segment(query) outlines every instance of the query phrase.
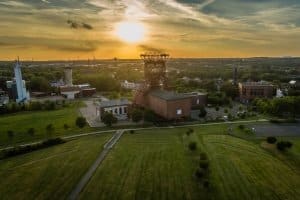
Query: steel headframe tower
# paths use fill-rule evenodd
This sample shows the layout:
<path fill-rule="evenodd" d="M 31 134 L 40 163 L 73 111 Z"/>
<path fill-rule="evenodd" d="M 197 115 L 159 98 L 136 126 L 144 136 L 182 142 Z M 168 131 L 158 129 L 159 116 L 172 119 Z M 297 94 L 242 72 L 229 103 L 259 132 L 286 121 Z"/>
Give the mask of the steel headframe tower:
<path fill-rule="evenodd" d="M 167 83 L 166 66 L 166 62 L 169 57 L 169 55 L 164 53 L 160 54 L 156 53 L 147 53 L 145 54 L 141 54 L 140 56 L 141 58 L 144 62 L 144 75 L 146 83 L 146 84 L 150 89 L 159 88 L 167 88 Z"/>
<path fill-rule="evenodd" d="M 17 97 L 16 101 L 17 103 L 24 102 L 28 100 L 29 100 L 29 93 L 27 93 L 25 83 L 22 78 L 21 67 L 21 63 L 20 65 L 19 59 L 17 59 L 15 65 L 14 70 L 15 78 L 17 93 Z"/>

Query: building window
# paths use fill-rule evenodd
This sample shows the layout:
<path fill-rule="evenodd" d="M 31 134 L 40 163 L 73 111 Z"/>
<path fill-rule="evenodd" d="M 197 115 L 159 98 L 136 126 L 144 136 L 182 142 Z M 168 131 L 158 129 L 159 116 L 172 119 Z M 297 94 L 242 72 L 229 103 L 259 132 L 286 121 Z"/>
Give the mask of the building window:
<path fill-rule="evenodd" d="M 178 115 L 182 115 L 182 109 L 177 109 L 176 114 Z"/>
<path fill-rule="evenodd" d="M 115 114 L 118 114 L 118 108 L 114 108 L 116 109 L 114 110 Z"/>
<path fill-rule="evenodd" d="M 119 114 L 122 114 L 122 107 L 119 107 Z"/>
<path fill-rule="evenodd" d="M 127 111 L 127 107 L 124 107 L 124 112 L 126 115 Z"/>

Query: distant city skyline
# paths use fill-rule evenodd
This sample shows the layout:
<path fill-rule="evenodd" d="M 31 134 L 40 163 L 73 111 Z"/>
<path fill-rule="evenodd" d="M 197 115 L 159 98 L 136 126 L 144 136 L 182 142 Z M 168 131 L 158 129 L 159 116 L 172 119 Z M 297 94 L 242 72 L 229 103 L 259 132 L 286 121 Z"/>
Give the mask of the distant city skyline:
<path fill-rule="evenodd" d="M 139 58 L 140 53 L 152 51 L 168 52 L 172 57 L 189 58 L 206 58 L 267 57 L 300 56 L 300 15 L 300 0 L 294 0 L 162 0 L 71 0 L 28 0 L 24 1 L 2 0 L 0 4 L 0 60 L 12 60 L 18 57 L 24 60 L 80 60 L 97 58 L 98 59 L 109 59 L 115 57 L 123 59 L 130 58 Z"/>

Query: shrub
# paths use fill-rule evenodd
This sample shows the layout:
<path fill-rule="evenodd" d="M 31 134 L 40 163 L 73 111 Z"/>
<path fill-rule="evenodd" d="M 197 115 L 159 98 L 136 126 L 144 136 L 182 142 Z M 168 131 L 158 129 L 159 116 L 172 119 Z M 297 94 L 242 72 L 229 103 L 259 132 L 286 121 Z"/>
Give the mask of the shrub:
<path fill-rule="evenodd" d="M 139 109 L 134 109 L 131 114 L 132 121 L 137 123 L 138 122 L 142 120 L 143 118 L 143 112 Z"/>
<path fill-rule="evenodd" d="M 207 114 L 207 112 L 204 106 L 201 106 L 200 109 L 200 114 L 198 116 L 201 118 L 206 116 Z"/>
<path fill-rule="evenodd" d="M 205 152 L 201 152 L 200 155 L 200 160 L 207 160 L 208 158 L 207 154 Z"/>
<path fill-rule="evenodd" d="M 269 144 L 273 144 L 276 143 L 277 139 L 274 137 L 267 137 L 267 141 Z"/>
<path fill-rule="evenodd" d="M 209 180 L 204 180 L 203 185 L 205 188 L 208 188 L 210 183 L 209 184 Z"/>
<path fill-rule="evenodd" d="M 30 136 L 33 136 L 35 133 L 35 129 L 33 128 L 29 128 L 27 132 Z"/>
<path fill-rule="evenodd" d="M 218 106 L 214 108 L 216 109 L 214 110 L 219 111 L 219 107 Z"/>
<path fill-rule="evenodd" d="M 136 132 L 134 130 L 130 130 L 130 133 L 133 134 Z"/>
<path fill-rule="evenodd" d="M 245 125 L 241 124 L 238 126 L 239 129 L 244 130 L 245 129 Z"/>
<path fill-rule="evenodd" d="M 111 124 L 117 123 L 118 120 L 117 119 L 113 114 L 109 112 L 105 112 L 101 118 L 102 122 L 107 126 L 110 127 L 113 125 Z"/>
<path fill-rule="evenodd" d="M 195 142 L 190 142 L 188 146 L 191 151 L 195 151 L 197 148 L 197 143 Z"/>
<path fill-rule="evenodd" d="M 6 158 L 15 156 L 31 152 L 37 150 L 45 148 L 59 144 L 65 143 L 65 141 L 63 139 L 59 138 L 52 138 L 54 139 L 49 139 L 44 141 L 40 143 L 23 146 L 20 146 L 8 149 L 9 150 L 4 150 L 2 155 L 0 158 L 0 159 L 4 159 Z"/>
<path fill-rule="evenodd" d="M 191 128 L 189 128 L 186 133 L 187 136 L 188 134 L 188 136 L 195 131 Z"/>
<path fill-rule="evenodd" d="M 75 124 L 76 122 L 76 126 L 78 126 L 80 128 L 84 128 L 82 127 L 86 126 L 87 123 L 85 118 L 80 116 L 81 117 L 77 117 Z"/>
<path fill-rule="evenodd" d="M 207 160 L 200 160 L 200 163 L 199 164 L 202 169 L 208 169 L 209 163 L 209 161 Z"/>
<path fill-rule="evenodd" d="M 195 176 L 200 179 L 201 178 L 205 175 L 205 171 L 201 168 L 198 168 L 195 173 Z"/>
<path fill-rule="evenodd" d="M 66 130 L 70 128 L 68 124 L 64 124 L 64 129 Z"/>
<path fill-rule="evenodd" d="M 293 144 L 291 142 L 287 141 L 281 141 L 277 143 L 277 149 L 281 151 L 285 151 L 287 147 L 288 148 L 291 148 Z"/>

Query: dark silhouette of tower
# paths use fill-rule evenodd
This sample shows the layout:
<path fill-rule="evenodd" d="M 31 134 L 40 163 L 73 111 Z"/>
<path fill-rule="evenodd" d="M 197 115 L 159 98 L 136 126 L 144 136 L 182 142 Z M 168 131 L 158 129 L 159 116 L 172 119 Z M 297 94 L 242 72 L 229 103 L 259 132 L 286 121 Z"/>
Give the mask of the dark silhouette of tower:
<path fill-rule="evenodd" d="M 142 54 L 140 55 L 144 62 L 144 74 L 146 86 L 150 89 L 160 88 L 164 89 L 167 88 L 167 83 L 166 66 L 166 62 L 170 55 L 166 54 L 156 54 L 150 53 L 152 54 Z"/>

